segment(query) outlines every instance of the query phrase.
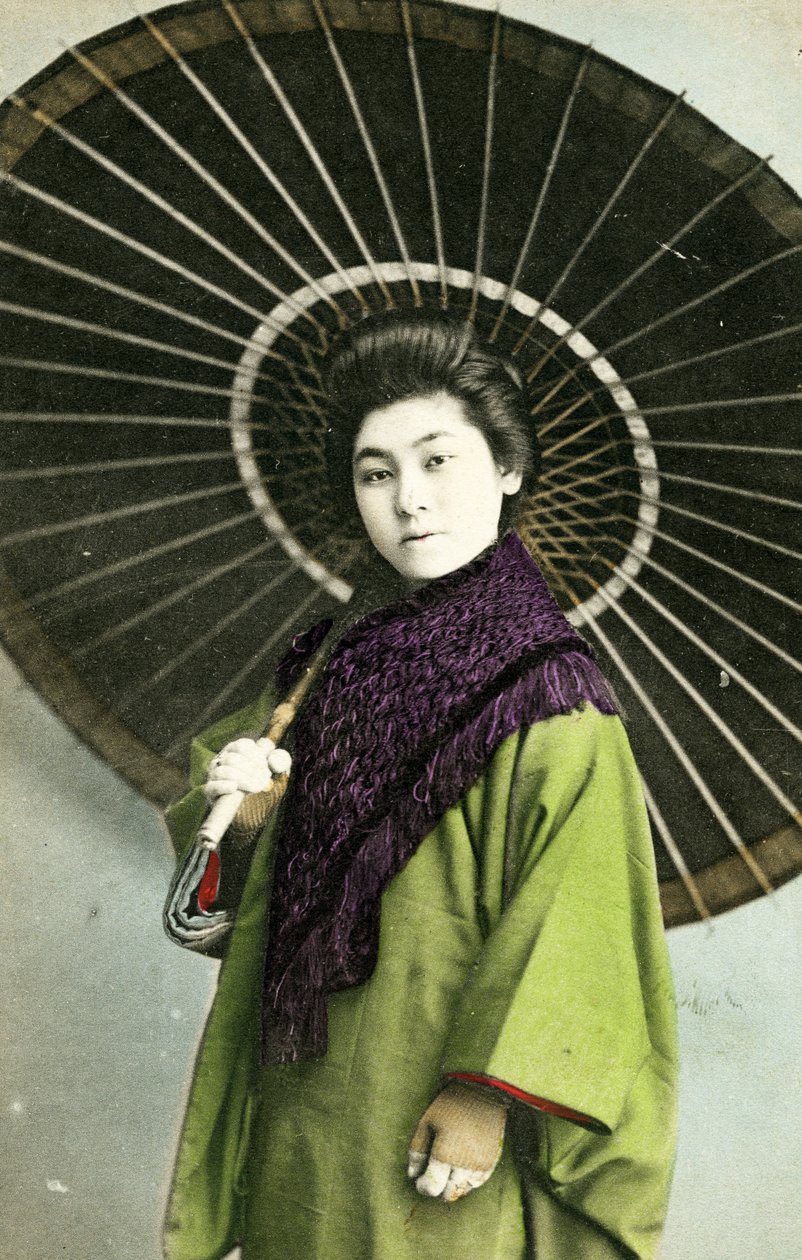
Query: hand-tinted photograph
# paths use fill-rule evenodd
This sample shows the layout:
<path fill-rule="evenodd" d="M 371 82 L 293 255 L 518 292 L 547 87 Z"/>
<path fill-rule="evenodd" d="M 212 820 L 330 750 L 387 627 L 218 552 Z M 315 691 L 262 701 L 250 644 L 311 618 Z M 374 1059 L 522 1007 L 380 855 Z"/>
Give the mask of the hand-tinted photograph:
<path fill-rule="evenodd" d="M 682 1260 L 791 1260 L 799 1253 L 802 1104 L 799 1070 L 802 874 L 802 581 L 802 200 L 800 27 L 788 3 L 547 0 L 189 0 L 151 9 L 117 0 L 11 2 L 0 22 L 0 322 L 0 710 L 4 869 L 3 1123 L 6 1145 L 0 1249 L 11 1260 Z"/>

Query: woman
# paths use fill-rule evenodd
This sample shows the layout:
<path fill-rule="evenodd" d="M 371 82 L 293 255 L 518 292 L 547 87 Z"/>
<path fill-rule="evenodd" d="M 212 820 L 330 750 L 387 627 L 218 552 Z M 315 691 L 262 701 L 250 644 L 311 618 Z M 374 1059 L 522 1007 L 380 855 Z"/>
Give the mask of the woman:
<path fill-rule="evenodd" d="M 294 762 L 280 815 L 263 827 L 258 806 L 270 775 L 264 747 L 233 735 L 255 728 L 271 701 L 217 725 L 195 748 L 195 789 L 169 813 L 178 846 L 187 845 L 209 800 L 234 789 L 251 793 L 234 827 L 255 847 L 195 1075 L 167 1220 L 165 1254 L 172 1260 L 213 1260 L 241 1241 L 245 1260 L 412 1260 L 416 1257 L 565 1260 L 655 1256 L 673 1163 L 675 1056 L 674 1010 L 649 834 L 638 778 L 613 700 L 587 645 L 566 621 L 510 523 L 532 465 L 529 417 L 516 371 L 479 343 L 471 326 L 416 313 L 364 321 L 334 352 L 328 373 L 331 425 L 328 458 L 335 493 L 357 517 L 400 591 L 335 634 L 325 668 L 294 726 Z M 297 642 L 279 670 L 283 687 L 300 672 L 330 626 L 327 622 Z"/>

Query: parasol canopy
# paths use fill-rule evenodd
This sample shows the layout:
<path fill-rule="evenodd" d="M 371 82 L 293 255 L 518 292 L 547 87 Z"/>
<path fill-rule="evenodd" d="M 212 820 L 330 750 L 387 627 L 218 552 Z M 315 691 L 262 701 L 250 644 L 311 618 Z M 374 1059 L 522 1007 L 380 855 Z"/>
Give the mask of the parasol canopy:
<path fill-rule="evenodd" d="M 678 98 L 587 48 L 499 15 L 418 0 L 197 0 L 133 20 L 69 51 L 2 106 L 2 292 L 2 636 L 28 677 L 64 718 L 149 798 L 162 804 L 179 792 L 190 734 L 259 691 L 288 638 L 347 601 L 366 552 L 331 518 L 322 454 L 321 365 L 333 334 L 367 312 L 396 307 L 443 308 L 473 320 L 483 337 L 514 356 L 533 389 L 533 422 L 544 452 L 543 476 L 518 525 L 571 619 L 595 645 L 621 699 L 645 784 L 668 923 L 720 912 L 802 871 L 800 819 L 800 424 L 802 420 L 802 203 L 768 167 Z"/>

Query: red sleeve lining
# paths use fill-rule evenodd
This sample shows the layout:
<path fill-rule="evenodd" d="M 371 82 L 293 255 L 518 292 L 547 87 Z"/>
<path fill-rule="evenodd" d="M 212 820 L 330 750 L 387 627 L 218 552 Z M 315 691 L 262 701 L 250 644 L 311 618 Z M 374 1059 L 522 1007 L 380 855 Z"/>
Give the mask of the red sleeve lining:
<path fill-rule="evenodd" d="M 203 913 L 209 913 L 216 900 L 219 890 L 220 872 L 220 861 L 219 854 L 215 851 L 210 851 L 205 870 L 197 890 L 197 902 L 199 910 Z"/>
<path fill-rule="evenodd" d="M 462 1072 L 453 1072 L 448 1074 L 449 1079 L 461 1080 L 470 1083 L 487 1085 L 499 1089 L 515 1098 L 543 1112 L 572 1121 L 597 1132 L 607 1132 L 606 1128 L 593 1118 L 569 1108 L 538 1096 L 532 1095 L 509 1083 L 481 1074 Z"/>

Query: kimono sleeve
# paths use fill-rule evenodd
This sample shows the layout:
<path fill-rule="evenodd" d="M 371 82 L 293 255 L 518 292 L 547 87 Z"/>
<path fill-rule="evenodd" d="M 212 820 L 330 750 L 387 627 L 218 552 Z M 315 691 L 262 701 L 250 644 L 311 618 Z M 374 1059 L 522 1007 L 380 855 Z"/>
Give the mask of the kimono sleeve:
<path fill-rule="evenodd" d="M 271 688 L 264 691 L 255 703 L 223 719 L 192 742 L 190 764 L 190 790 L 166 810 L 165 820 L 178 860 L 165 903 L 163 921 L 168 937 L 182 947 L 215 957 L 223 955 L 249 870 L 256 837 L 249 844 L 234 846 L 224 837 L 219 851 L 211 853 L 194 845 L 193 841 L 209 808 L 203 790 L 210 759 L 231 739 L 244 735 L 259 735 L 274 704 L 274 694 Z"/>
<path fill-rule="evenodd" d="M 560 1114 L 574 1113 L 599 1133 L 612 1133 L 620 1122 L 638 1076 L 650 1056 L 665 1060 L 664 1076 L 670 1077 L 674 1050 L 674 1008 L 649 829 L 638 775 L 620 719 L 587 708 L 547 720 L 521 734 L 507 761 L 494 764 L 472 822 L 473 831 L 484 831 L 483 889 L 505 885 L 494 912 L 491 904 L 486 939 L 462 994 L 446 1045 L 443 1072 L 512 1087 L 515 1096 L 544 1101 Z"/>

